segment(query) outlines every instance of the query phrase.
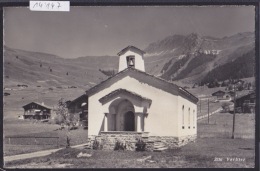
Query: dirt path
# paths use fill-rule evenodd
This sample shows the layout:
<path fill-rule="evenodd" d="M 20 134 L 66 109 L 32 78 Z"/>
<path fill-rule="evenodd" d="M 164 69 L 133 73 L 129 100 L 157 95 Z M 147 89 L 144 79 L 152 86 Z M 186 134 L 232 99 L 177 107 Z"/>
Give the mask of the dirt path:
<path fill-rule="evenodd" d="M 218 109 L 210 113 L 209 112 L 209 116 L 210 116 L 219 112 L 223 109 L 221 108 Z M 208 114 L 206 114 L 201 116 L 200 116 L 196 119 L 199 120 L 209 117 L 208 116 Z"/>
<path fill-rule="evenodd" d="M 63 148 L 57 148 L 59 149 L 55 149 L 40 151 L 29 153 L 16 155 L 10 156 L 5 156 L 4 158 L 4 162 L 8 162 L 16 160 L 27 159 L 29 158 L 40 157 L 48 155 L 62 149 Z M 85 146 L 87 144 L 79 144 L 81 145 L 77 145 L 70 147 L 73 148 L 77 148 Z"/>

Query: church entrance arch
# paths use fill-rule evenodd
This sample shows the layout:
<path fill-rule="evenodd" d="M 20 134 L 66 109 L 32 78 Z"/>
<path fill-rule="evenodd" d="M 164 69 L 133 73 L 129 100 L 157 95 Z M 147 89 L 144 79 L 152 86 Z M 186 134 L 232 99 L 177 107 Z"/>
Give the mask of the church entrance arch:
<path fill-rule="evenodd" d="M 113 107 L 114 111 L 112 112 L 111 108 L 110 111 L 111 115 L 113 113 L 114 115 L 116 117 L 111 117 L 113 118 L 112 120 L 114 121 L 110 121 L 110 123 L 114 123 L 114 129 L 110 129 L 108 130 L 121 131 L 135 131 L 135 111 L 133 103 L 130 100 L 126 99 L 117 99 L 110 105 L 110 109 L 112 105 Z"/>

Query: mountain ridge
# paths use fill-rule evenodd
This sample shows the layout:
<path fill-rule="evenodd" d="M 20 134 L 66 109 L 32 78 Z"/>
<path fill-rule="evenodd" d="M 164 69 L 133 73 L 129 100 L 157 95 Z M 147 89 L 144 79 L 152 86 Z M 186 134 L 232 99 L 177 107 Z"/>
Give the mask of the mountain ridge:
<path fill-rule="evenodd" d="M 218 72 L 219 67 L 233 62 L 237 60 L 241 60 L 240 57 L 246 54 L 250 61 L 256 55 L 253 53 L 255 46 L 254 41 L 254 33 L 248 32 L 243 33 L 238 33 L 228 37 L 218 38 L 207 36 L 201 36 L 195 33 L 184 35 L 171 35 L 163 39 L 151 43 L 145 48 L 146 54 L 144 57 L 146 72 L 153 75 L 157 76 L 169 81 L 176 81 L 185 84 L 192 84 L 200 82 L 205 78 L 209 76 L 210 71 Z M 69 86 L 81 87 L 83 89 L 87 89 L 107 78 L 110 74 L 118 70 L 119 60 L 118 56 L 84 56 L 76 58 L 63 58 L 59 56 L 51 54 L 39 52 L 32 52 L 24 50 L 16 49 L 4 46 L 4 75 L 5 85 L 14 85 L 21 83 L 35 85 L 35 84 L 48 87 Z"/>
<path fill-rule="evenodd" d="M 161 77 L 167 80 L 177 81 L 184 80 L 188 80 L 185 78 L 190 77 L 190 81 L 185 81 L 185 83 L 191 84 L 195 81 L 200 82 L 207 73 L 211 70 L 220 65 L 231 62 L 236 59 L 240 56 L 254 50 L 254 33 L 250 32 L 245 32 L 243 33 L 238 33 L 228 37 L 218 38 L 209 39 L 209 36 L 205 37 L 206 36 L 202 37 L 197 34 L 193 33 L 186 36 L 181 36 L 176 39 L 175 40 L 176 36 L 169 36 L 161 40 L 154 43 L 149 44 L 146 49 L 148 52 L 148 57 L 144 59 L 146 60 L 148 65 L 146 67 L 148 72 Z M 194 58 L 199 59 L 199 57 L 205 58 L 208 62 L 201 65 L 197 64 L 196 66 L 189 64 Z M 160 59 L 165 59 L 160 61 L 160 64 L 151 62 Z M 207 60 L 206 55 L 211 59 L 212 55 L 216 57 L 211 60 Z M 200 73 L 195 74 L 194 70 L 200 70 Z M 184 74 L 185 70 L 190 70 L 191 72 Z M 192 66 L 192 69 L 185 67 Z M 175 65 L 179 63 L 179 67 Z M 184 62 L 183 59 L 188 59 Z"/>

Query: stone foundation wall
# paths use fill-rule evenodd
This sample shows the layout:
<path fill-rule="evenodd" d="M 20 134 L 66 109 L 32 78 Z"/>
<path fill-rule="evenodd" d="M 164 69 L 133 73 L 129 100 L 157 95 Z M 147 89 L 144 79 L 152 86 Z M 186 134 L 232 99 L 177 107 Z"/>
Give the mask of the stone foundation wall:
<path fill-rule="evenodd" d="M 114 150 L 116 146 L 116 143 L 120 143 L 126 147 L 126 150 L 133 151 L 135 151 L 136 147 L 136 143 L 141 139 L 145 142 L 147 142 L 148 137 L 148 133 L 146 132 L 134 132 L 114 131 L 116 132 L 110 131 L 112 132 L 100 132 L 102 133 L 98 136 L 97 136 L 90 138 L 92 142 L 97 141 L 101 144 L 103 150 Z"/>
<path fill-rule="evenodd" d="M 164 136 L 151 136 L 149 137 L 149 141 L 160 142 L 164 143 L 164 144 L 170 148 L 180 147 L 187 144 L 188 143 L 196 140 L 197 136 L 198 135 L 191 135 L 187 136 L 180 137 Z"/>
<path fill-rule="evenodd" d="M 136 144 L 140 139 L 144 142 L 146 143 L 145 150 L 148 151 L 153 151 L 154 147 L 154 143 L 158 142 L 162 142 L 163 143 L 170 148 L 174 148 L 183 146 L 190 142 L 194 141 L 197 137 L 197 135 L 191 135 L 182 137 L 162 136 L 151 136 L 147 135 L 150 133 L 146 132 L 126 132 L 117 131 L 113 132 L 101 132 L 101 134 L 97 136 L 90 136 L 89 139 L 89 144 L 90 148 L 96 148 L 93 146 L 94 142 L 99 145 L 98 149 L 109 150 L 115 150 L 116 146 L 117 143 L 121 143 L 125 148 L 125 150 L 134 151 L 136 150 Z"/>

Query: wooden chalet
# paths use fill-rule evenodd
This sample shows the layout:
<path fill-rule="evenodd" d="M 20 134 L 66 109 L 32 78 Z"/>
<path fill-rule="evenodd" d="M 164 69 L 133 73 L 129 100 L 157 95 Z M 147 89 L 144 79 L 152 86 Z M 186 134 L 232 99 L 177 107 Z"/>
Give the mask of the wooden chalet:
<path fill-rule="evenodd" d="M 219 91 L 212 93 L 212 96 L 216 96 L 218 100 L 219 99 L 222 99 L 226 93 L 223 91 L 219 90 Z"/>
<path fill-rule="evenodd" d="M 225 92 L 220 90 L 218 91 L 213 93 L 212 95 L 214 98 L 215 96 L 217 100 L 220 101 L 232 101 L 234 98 L 235 93 L 233 91 Z"/>
<path fill-rule="evenodd" d="M 70 102 L 67 106 L 70 114 L 78 114 L 79 116 L 80 125 L 84 126 L 85 127 L 87 126 L 88 120 L 88 96 L 85 94 L 84 94 Z"/>
<path fill-rule="evenodd" d="M 45 119 L 49 119 L 51 115 L 51 108 L 46 106 L 42 103 L 42 104 L 36 102 L 32 102 L 23 106 L 24 110 L 24 119 L 35 119 L 40 120 Z"/>
<path fill-rule="evenodd" d="M 256 100 L 256 96 L 255 92 L 251 92 L 248 94 L 244 95 L 237 98 L 236 99 L 236 109 L 237 111 L 241 111 L 243 113 L 254 113 L 255 111 Z"/>
<path fill-rule="evenodd" d="M 219 91 L 213 93 L 212 96 L 214 96 L 219 100 L 231 100 L 232 99 L 232 95 L 229 93 L 227 93 L 223 91 L 219 90 Z"/>

